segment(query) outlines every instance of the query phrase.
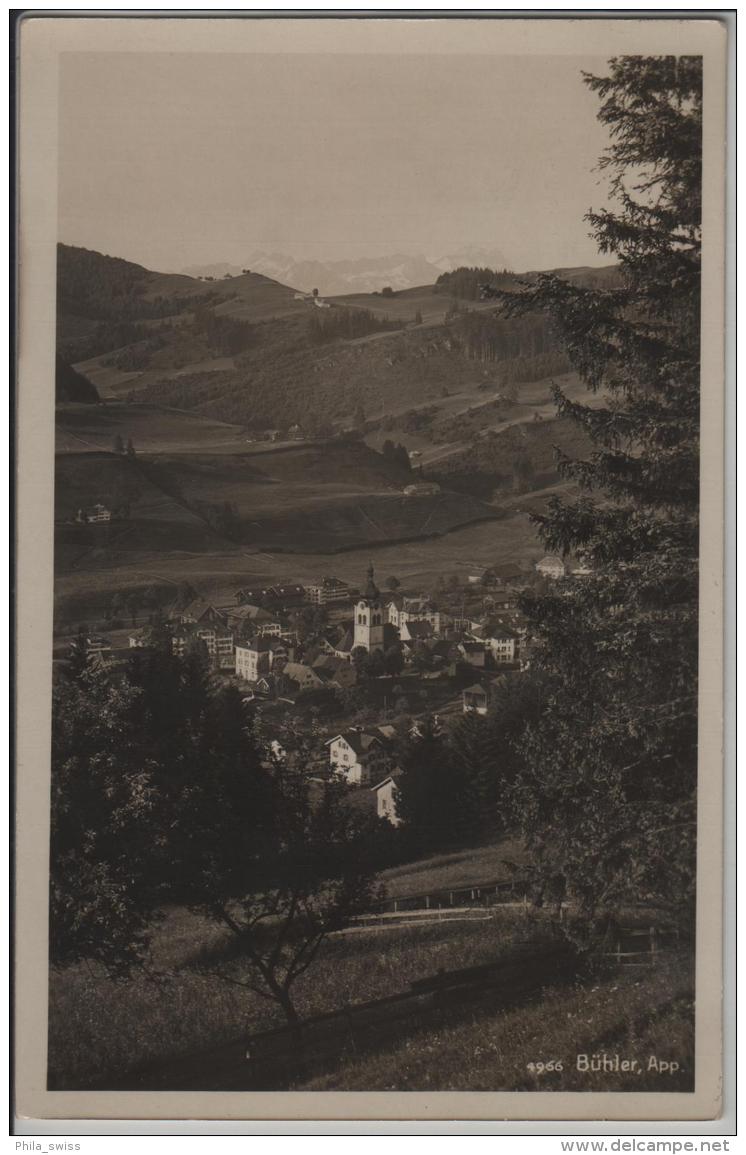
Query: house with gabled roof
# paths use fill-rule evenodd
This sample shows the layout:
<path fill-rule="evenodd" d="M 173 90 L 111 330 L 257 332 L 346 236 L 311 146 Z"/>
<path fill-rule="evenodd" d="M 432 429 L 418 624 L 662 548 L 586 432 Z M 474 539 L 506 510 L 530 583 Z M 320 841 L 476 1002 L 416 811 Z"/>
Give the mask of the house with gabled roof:
<path fill-rule="evenodd" d="M 542 576 L 554 580 L 564 577 L 566 573 L 566 567 L 564 561 L 557 555 L 547 555 L 535 564 L 535 570 Z"/>
<path fill-rule="evenodd" d="M 185 625 L 225 625 L 225 616 L 213 605 L 200 597 L 194 599 L 183 608 L 172 614 L 174 619 Z"/>
<path fill-rule="evenodd" d="M 283 680 L 289 680 L 293 685 L 300 692 L 324 688 L 325 680 L 310 666 L 304 663 L 291 661 L 287 661 L 284 665 L 282 671 Z"/>
<path fill-rule="evenodd" d="M 395 767 L 386 777 L 370 788 L 376 799 L 376 812 L 379 818 L 385 819 L 394 826 L 400 825 L 402 820 L 397 813 L 397 785 L 402 773 L 401 768 Z"/>
<path fill-rule="evenodd" d="M 487 649 L 485 645 L 482 641 L 478 641 L 464 640 L 458 644 L 457 648 L 461 659 L 470 665 L 479 668 L 484 668 L 486 664 Z"/>
<path fill-rule="evenodd" d="M 341 776 L 351 785 L 368 785 L 373 781 L 383 779 L 393 764 L 392 737 L 379 727 L 352 727 L 343 731 L 326 742 L 329 752 L 329 761 L 332 772 Z"/>
<path fill-rule="evenodd" d="M 347 662 L 352 662 L 353 658 L 353 651 L 355 647 L 353 629 L 347 628 L 340 638 L 333 644 L 333 655 Z"/>
<path fill-rule="evenodd" d="M 413 619 L 411 620 L 405 620 L 400 627 L 400 638 L 403 643 L 408 642 L 423 642 L 428 641 L 433 638 L 434 634 L 433 628 L 430 622 L 426 620 Z"/>
<path fill-rule="evenodd" d="M 357 684 L 357 671 L 354 663 L 344 658 L 333 654 L 323 653 L 318 655 L 312 663 L 312 667 L 319 677 L 328 681 L 335 683 L 341 688 L 348 688 Z"/>

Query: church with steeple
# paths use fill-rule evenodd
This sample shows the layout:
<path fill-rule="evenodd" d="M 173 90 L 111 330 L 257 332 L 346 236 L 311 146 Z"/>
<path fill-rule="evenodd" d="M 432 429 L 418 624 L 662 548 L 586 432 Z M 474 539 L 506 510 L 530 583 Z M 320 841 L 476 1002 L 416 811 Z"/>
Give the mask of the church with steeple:
<path fill-rule="evenodd" d="M 384 638 L 384 613 L 380 592 L 374 581 L 374 570 L 371 564 L 367 572 L 367 584 L 363 593 L 355 606 L 354 631 L 354 641 L 353 648 L 361 647 L 370 653 L 383 651 L 385 647 Z"/>

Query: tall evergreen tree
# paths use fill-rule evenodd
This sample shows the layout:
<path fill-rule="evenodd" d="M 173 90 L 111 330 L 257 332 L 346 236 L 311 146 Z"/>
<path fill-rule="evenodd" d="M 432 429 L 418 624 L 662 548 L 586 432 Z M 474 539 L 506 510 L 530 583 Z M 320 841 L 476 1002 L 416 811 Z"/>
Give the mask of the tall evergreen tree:
<path fill-rule="evenodd" d="M 500 295 L 505 315 L 544 309 L 550 314 L 574 366 L 602 404 L 591 407 L 555 391 L 559 414 L 578 423 L 592 438 L 595 449 L 586 461 L 559 460 L 561 472 L 583 491 L 577 499 L 552 498 L 546 514 L 535 520 L 549 550 L 580 555 L 592 570 L 588 577 L 560 582 L 553 591 L 524 602 L 538 642 L 535 663 L 549 678 L 541 719 L 529 728 L 524 744 L 525 762 L 516 791 L 522 827 L 549 875 L 562 874 L 587 911 L 614 907 L 630 899 L 654 901 L 681 914 L 693 911 L 696 820 L 700 254 L 702 63 L 699 57 L 623 57 L 610 60 L 608 76 L 583 78 L 601 100 L 599 119 L 608 127 L 611 143 L 600 163 L 609 174 L 615 208 L 587 214 L 601 253 L 614 255 L 622 277 L 620 289 L 586 288 L 545 275 L 519 296 Z"/>
<path fill-rule="evenodd" d="M 402 752 L 400 763 L 403 772 L 398 782 L 396 803 L 397 813 L 402 820 L 413 847 L 419 850 L 441 847 L 459 839 L 468 827 L 470 808 L 463 781 L 454 771 L 452 756 L 444 735 L 431 717 L 418 722 L 417 732 L 410 737 Z"/>

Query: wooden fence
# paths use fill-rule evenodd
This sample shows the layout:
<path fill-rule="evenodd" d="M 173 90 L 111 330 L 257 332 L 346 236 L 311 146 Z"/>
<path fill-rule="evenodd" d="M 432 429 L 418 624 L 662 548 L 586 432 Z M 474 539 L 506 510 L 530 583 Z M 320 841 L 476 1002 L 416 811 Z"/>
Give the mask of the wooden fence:
<path fill-rule="evenodd" d="M 618 966 L 655 966 L 660 960 L 660 956 L 678 947 L 680 943 L 678 930 L 662 931 L 653 925 L 648 928 L 619 928 L 611 948 L 602 952 L 604 958 L 615 961 Z"/>
<path fill-rule="evenodd" d="M 411 895 L 389 897 L 371 907 L 371 913 L 397 913 L 410 910 L 432 910 L 479 905 L 484 906 L 520 902 L 527 906 L 528 898 L 524 887 L 512 882 L 499 879 L 456 887 L 436 888 L 429 891 Z"/>

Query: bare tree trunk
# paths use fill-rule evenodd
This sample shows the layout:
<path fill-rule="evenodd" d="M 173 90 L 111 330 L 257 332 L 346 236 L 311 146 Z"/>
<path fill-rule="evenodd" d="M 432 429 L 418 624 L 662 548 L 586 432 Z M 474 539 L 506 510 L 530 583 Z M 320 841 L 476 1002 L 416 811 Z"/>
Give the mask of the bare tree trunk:
<path fill-rule="evenodd" d="M 293 1034 L 300 1040 L 302 1033 L 302 1023 L 293 1003 L 288 990 L 283 987 L 277 987 L 275 991 L 273 992 L 285 1015 L 288 1026 Z"/>

